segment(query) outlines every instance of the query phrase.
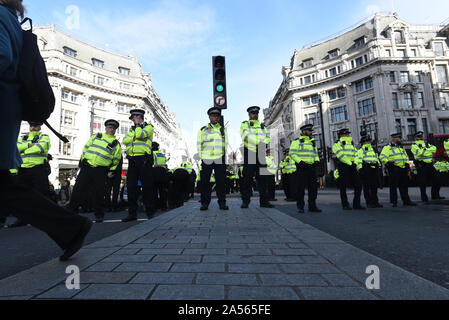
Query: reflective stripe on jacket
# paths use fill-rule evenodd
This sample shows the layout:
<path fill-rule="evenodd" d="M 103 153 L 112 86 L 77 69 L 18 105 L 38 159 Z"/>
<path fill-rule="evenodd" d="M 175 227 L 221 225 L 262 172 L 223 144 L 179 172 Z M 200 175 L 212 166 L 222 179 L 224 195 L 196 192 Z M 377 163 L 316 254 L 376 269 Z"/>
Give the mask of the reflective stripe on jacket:
<path fill-rule="evenodd" d="M 355 162 L 355 161 L 357 154 L 357 150 L 354 145 L 351 137 L 342 137 L 338 142 L 333 145 L 333 152 L 337 159 L 341 162 L 347 165 L 352 166 Z"/>
<path fill-rule="evenodd" d="M 164 154 L 158 151 L 154 151 L 153 154 L 154 163 L 153 164 L 154 167 L 166 167 L 166 158 Z"/>
<path fill-rule="evenodd" d="M 51 146 L 49 136 L 41 133 L 40 131 L 33 131 L 27 136 L 20 138 L 17 144 L 18 149 L 21 155 L 23 163 L 22 162 L 21 168 L 32 168 L 36 166 L 41 165 L 47 162 L 48 152 Z"/>
<path fill-rule="evenodd" d="M 224 130 L 225 138 L 223 139 L 221 131 L 221 126 L 218 122 L 217 124 L 213 126 L 209 124 L 201 129 L 198 134 L 197 141 L 197 150 L 199 155 L 202 160 L 215 160 L 219 159 L 223 157 L 225 148 L 227 144 L 228 139 L 227 134 L 227 129 Z"/>
<path fill-rule="evenodd" d="M 315 144 L 315 140 L 307 136 L 301 136 L 300 138 L 293 141 L 290 147 L 289 154 L 296 164 L 302 162 L 309 164 L 313 164 L 320 161 L 317 148 Z"/>
<path fill-rule="evenodd" d="M 364 144 L 357 152 L 357 156 L 355 162 L 357 166 L 357 170 L 362 168 L 364 164 L 367 164 L 372 167 L 380 166 L 380 162 L 377 154 L 374 150 L 371 144 Z"/>
<path fill-rule="evenodd" d="M 411 151 L 414 156 L 415 161 L 421 161 L 430 164 L 433 162 L 433 154 L 436 153 L 437 149 L 436 147 L 425 142 L 426 141 L 418 140 L 420 141 L 415 141 L 415 142 L 412 146 Z"/>
<path fill-rule="evenodd" d="M 129 131 L 127 136 L 124 138 L 123 143 L 126 147 L 126 154 L 129 156 L 143 156 L 149 154 L 151 154 L 153 137 L 154 130 L 152 125 L 148 125 L 143 128 L 141 127 L 134 127 Z"/>
<path fill-rule="evenodd" d="M 402 146 L 390 145 L 386 145 L 383 149 L 379 157 L 380 161 L 385 164 L 389 162 L 401 168 L 405 168 L 406 164 L 409 164 L 409 158 L 405 150 Z"/>
<path fill-rule="evenodd" d="M 260 144 L 270 145 L 270 136 L 269 132 L 266 127 L 262 128 L 262 124 L 257 120 L 250 120 L 248 121 L 244 121 L 241 126 L 240 130 L 240 134 L 245 148 L 253 152 L 257 152 Z"/>
<path fill-rule="evenodd" d="M 111 171 L 115 171 L 120 162 L 122 157 L 122 149 L 115 136 L 107 134 L 96 134 L 91 137 L 88 141 L 83 150 L 83 153 L 81 159 L 86 160 L 91 166 L 96 167 L 109 167 Z"/>

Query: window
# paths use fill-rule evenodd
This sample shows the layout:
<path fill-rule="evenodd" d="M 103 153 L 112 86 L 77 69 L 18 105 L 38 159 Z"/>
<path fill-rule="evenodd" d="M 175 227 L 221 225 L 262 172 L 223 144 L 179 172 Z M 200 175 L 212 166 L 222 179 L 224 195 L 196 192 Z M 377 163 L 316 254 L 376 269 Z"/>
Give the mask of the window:
<path fill-rule="evenodd" d="M 62 100 L 69 100 L 69 94 L 70 92 L 66 90 L 62 90 L 61 95 Z"/>
<path fill-rule="evenodd" d="M 338 99 L 343 98 L 345 97 L 346 93 L 345 89 L 341 87 L 341 88 L 336 89 L 328 91 L 329 98 L 330 100 L 334 100 L 338 98 Z"/>
<path fill-rule="evenodd" d="M 318 104 L 319 102 L 319 97 L 318 95 L 314 95 L 311 97 L 312 103 L 313 104 Z"/>
<path fill-rule="evenodd" d="M 402 135 L 402 126 L 401 119 L 396 119 L 395 122 L 395 132 L 397 133 L 401 133 Z"/>
<path fill-rule="evenodd" d="M 75 122 L 76 114 L 75 112 L 63 109 L 61 111 L 61 119 L 60 121 L 62 126 L 68 127 L 72 128 L 75 127 Z"/>
<path fill-rule="evenodd" d="M 422 118 L 422 126 L 423 130 L 422 130 L 425 136 L 427 137 L 428 135 L 428 129 L 427 118 Z"/>
<path fill-rule="evenodd" d="M 378 124 L 376 123 L 372 123 L 370 124 L 365 124 L 365 126 L 360 126 L 360 131 L 361 133 L 364 132 L 371 137 L 373 141 L 376 140 L 377 140 Z"/>
<path fill-rule="evenodd" d="M 362 38 L 359 38 L 354 41 L 355 43 L 355 47 L 359 47 L 364 45 L 365 43 L 365 37 L 360 37 Z"/>
<path fill-rule="evenodd" d="M 332 123 L 347 121 L 348 119 L 348 115 L 347 108 L 346 106 L 342 106 L 332 109 L 331 110 L 331 119 Z"/>
<path fill-rule="evenodd" d="M 102 77 L 97 77 L 97 79 L 96 83 L 99 85 L 103 86 L 105 82 L 105 79 Z"/>
<path fill-rule="evenodd" d="M 70 56 L 75 57 L 77 56 L 77 52 L 74 50 L 70 48 L 66 47 L 62 48 L 64 49 L 64 53 Z"/>
<path fill-rule="evenodd" d="M 394 37 L 396 44 L 403 44 L 405 43 L 403 35 L 403 32 L 401 31 L 395 31 L 394 33 Z"/>
<path fill-rule="evenodd" d="M 76 77 L 78 73 L 78 69 L 74 68 L 75 67 L 70 67 L 70 74 L 71 76 L 75 76 Z"/>
<path fill-rule="evenodd" d="M 93 132 L 95 133 L 102 132 L 102 128 L 104 121 L 104 119 L 97 117 L 94 118 L 93 127 Z"/>
<path fill-rule="evenodd" d="M 127 135 L 131 127 L 131 124 L 129 123 L 123 123 L 123 121 L 120 125 L 120 134 L 123 135 Z"/>
<path fill-rule="evenodd" d="M 417 55 L 417 50 L 415 49 L 411 49 L 411 55 L 412 57 L 416 57 Z"/>
<path fill-rule="evenodd" d="M 304 60 L 303 63 L 303 67 L 306 68 L 311 67 L 313 63 L 313 59 L 306 59 L 308 60 Z"/>
<path fill-rule="evenodd" d="M 396 83 L 396 76 L 394 71 L 391 71 L 390 74 L 390 82 L 392 83 Z"/>
<path fill-rule="evenodd" d="M 333 76 L 337 75 L 337 68 L 333 68 L 329 70 L 331 76 Z"/>
<path fill-rule="evenodd" d="M 361 116 L 365 116 L 376 113 L 375 102 L 375 98 L 372 98 L 368 99 L 361 101 L 358 102 L 359 114 Z"/>
<path fill-rule="evenodd" d="M 335 49 L 329 52 L 329 58 L 333 58 L 338 56 L 339 52 L 339 49 Z"/>
<path fill-rule="evenodd" d="M 362 81 L 357 81 L 356 84 L 356 93 L 362 92 L 364 89 L 364 82 Z"/>
<path fill-rule="evenodd" d="M 441 42 L 434 42 L 434 51 L 437 56 L 444 56 L 444 52 L 443 43 Z"/>
<path fill-rule="evenodd" d="M 307 98 L 303 98 L 303 104 L 304 106 L 308 106 L 311 105 L 311 101 L 310 97 L 305 97 Z"/>
<path fill-rule="evenodd" d="M 68 143 L 64 143 L 61 141 L 59 141 L 59 153 L 62 155 L 68 156 L 72 155 L 74 142 L 74 138 L 69 136 L 65 136 L 69 141 Z"/>
<path fill-rule="evenodd" d="M 413 140 L 414 136 L 413 138 L 414 135 L 417 131 L 417 126 L 416 119 L 412 118 L 414 119 L 407 119 L 408 131 L 408 140 Z"/>
<path fill-rule="evenodd" d="M 355 66 L 354 60 L 351 60 L 351 67 L 352 69 L 356 67 Z"/>
<path fill-rule="evenodd" d="M 310 84 L 311 82 L 311 76 L 308 76 L 304 78 L 304 83 L 306 84 Z"/>
<path fill-rule="evenodd" d="M 412 93 L 408 92 L 404 93 L 404 107 L 408 109 L 413 109 L 413 97 Z"/>
<path fill-rule="evenodd" d="M 337 92 L 336 90 L 332 90 L 328 92 L 329 98 L 331 100 L 333 100 L 337 98 Z"/>
<path fill-rule="evenodd" d="M 441 119 L 443 120 L 439 120 L 439 128 L 440 134 L 444 134 L 449 133 L 449 119 Z"/>
<path fill-rule="evenodd" d="M 316 146 L 318 150 L 321 150 L 322 146 L 322 134 L 317 134 L 319 135 L 314 135 L 313 137 L 315 140 Z"/>
<path fill-rule="evenodd" d="M 373 88 L 373 82 L 372 78 L 368 78 L 366 79 L 365 80 L 365 89 L 367 90 Z"/>
<path fill-rule="evenodd" d="M 440 92 L 440 109 L 443 110 L 449 110 L 449 92 Z"/>
<path fill-rule="evenodd" d="M 122 67 L 119 67 L 119 70 L 120 74 L 128 76 L 130 75 L 130 69 Z"/>
<path fill-rule="evenodd" d="M 93 58 L 92 60 L 92 64 L 97 67 L 102 68 L 104 67 L 104 62 L 100 60 Z"/>
<path fill-rule="evenodd" d="M 398 50 L 397 51 L 397 56 L 400 57 L 406 57 L 406 51 L 402 49 Z"/>
<path fill-rule="evenodd" d="M 338 140 L 338 131 L 333 131 L 332 133 L 333 141 L 334 143 L 338 142 L 339 138 Z"/>
<path fill-rule="evenodd" d="M 129 90 L 131 86 L 129 85 L 131 84 L 121 82 L 120 84 L 120 88 L 125 90 Z"/>
<path fill-rule="evenodd" d="M 358 67 L 364 64 L 364 62 L 363 57 L 360 57 L 355 60 L 356 62 L 356 67 Z"/>
<path fill-rule="evenodd" d="M 438 83 L 447 83 L 448 81 L 447 77 L 446 66 L 444 65 L 437 65 L 436 67 L 437 79 Z"/>
<path fill-rule="evenodd" d="M 409 72 L 403 71 L 401 73 L 400 71 L 401 83 L 408 83 L 409 81 Z"/>
<path fill-rule="evenodd" d="M 398 94 L 395 92 L 392 93 L 393 101 L 393 109 L 399 109 L 398 98 Z"/>
<path fill-rule="evenodd" d="M 419 108 L 423 108 L 425 107 L 424 102 L 424 93 L 422 92 L 418 92 L 417 97 L 417 107 Z"/>
<path fill-rule="evenodd" d="M 386 57 L 391 57 L 391 51 L 392 50 L 388 49 L 386 51 Z"/>
<path fill-rule="evenodd" d="M 422 77 L 421 73 L 417 72 L 415 76 L 416 82 L 418 83 L 422 83 L 423 81 L 422 82 Z"/>
<path fill-rule="evenodd" d="M 306 120 L 306 123 L 311 124 L 315 125 L 313 126 L 317 126 L 321 125 L 321 116 L 319 112 L 315 113 L 312 113 L 308 114 L 305 116 Z"/>
<path fill-rule="evenodd" d="M 71 102 L 76 103 L 77 101 L 78 94 L 77 96 L 77 94 L 72 92 L 71 95 Z"/>

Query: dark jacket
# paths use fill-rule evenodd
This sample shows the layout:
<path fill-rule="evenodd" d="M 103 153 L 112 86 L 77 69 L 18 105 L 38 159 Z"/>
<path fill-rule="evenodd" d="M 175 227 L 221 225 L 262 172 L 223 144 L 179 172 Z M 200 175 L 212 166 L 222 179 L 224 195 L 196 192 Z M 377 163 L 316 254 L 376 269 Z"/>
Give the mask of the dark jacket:
<path fill-rule="evenodd" d="M 0 134 L 2 145 L 0 155 L 0 170 L 4 170 L 18 168 L 22 162 L 20 155 L 17 148 L 17 139 L 19 134 L 21 121 L 21 103 L 19 97 L 19 90 L 20 86 L 17 79 L 17 72 L 22 46 L 22 30 L 15 12 L 7 7 L 0 5 L 0 115 Z"/>

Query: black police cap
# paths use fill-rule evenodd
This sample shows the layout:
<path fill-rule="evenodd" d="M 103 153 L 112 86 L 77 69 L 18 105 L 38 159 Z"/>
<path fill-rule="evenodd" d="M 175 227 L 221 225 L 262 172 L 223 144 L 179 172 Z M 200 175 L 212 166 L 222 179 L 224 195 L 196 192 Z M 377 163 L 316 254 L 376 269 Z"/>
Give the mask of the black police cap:
<path fill-rule="evenodd" d="M 210 108 L 207 113 L 209 115 L 213 114 L 220 115 L 221 115 L 221 109 L 220 109 L 216 107 L 212 107 L 214 108 Z"/>
<path fill-rule="evenodd" d="M 119 126 L 119 122 L 113 119 L 110 119 L 105 122 L 105 127 L 112 126 L 113 126 L 117 129 Z"/>
<path fill-rule="evenodd" d="M 154 150 L 158 150 L 160 145 L 158 145 L 160 144 L 156 142 L 152 142 L 152 149 Z"/>
<path fill-rule="evenodd" d="M 253 107 L 249 107 L 247 110 L 248 113 L 259 113 L 260 109 L 260 107 L 256 106 L 251 106 Z"/>
<path fill-rule="evenodd" d="M 133 116 L 136 115 L 141 115 L 143 118 L 145 114 L 145 111 L 140 109 L 133 109 L 135 110 L 131 110 L 130 113 L 131 115 L 129 119 L 132 120 Z"/>
<path fill-rule="evenodd" d="M 346 129 L 342 129 L 338 131 L 338 135 L 349 134 L 351 133 L 349 129 L 345 128 Z"/>
<path fill-rule="evenodd" d="M 372 140 L 370 136 L 368 134 L 367 136 L 363 136 L 361 139 L 360 143 L 369 142 L 373 141 Z"/>
<path fill-rule="evenodd" d="M 402 133 L 395 133 L 391 134 L 391 137 L 394 138 L 402 138 Z"/>
<path fill-rule="evenodd" d="M 313 124 L 308 124 L 303 126 L 299 129 L 302 131 L 309 130 L 309 131 L 313 131 Z"/>
<path fill-rule="evenodd" d="M 30 121 L 28 122 L 30 126 L 42 126 L 43 124 L 43 122 L 40 122 Z"/>
<path fill-rule="evenodd" d="M 414 137 L 418 138 L 422 138 L 424 137 L 424 133 L 423 131 L 419 131 L 415 133 L 414 136 Z"/>

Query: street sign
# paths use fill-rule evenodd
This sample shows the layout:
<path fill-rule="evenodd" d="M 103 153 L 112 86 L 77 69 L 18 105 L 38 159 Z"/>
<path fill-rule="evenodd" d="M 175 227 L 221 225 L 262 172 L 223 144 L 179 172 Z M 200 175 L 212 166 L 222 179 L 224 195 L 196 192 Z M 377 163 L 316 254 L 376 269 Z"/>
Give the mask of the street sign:
<path fill-rule="evenodd" d="M 217 96 L 215 99 L 215 105 L 219 107 L 221 107 L 225 105 L 226 103 L 226 98 L 223 96 Z"/>

